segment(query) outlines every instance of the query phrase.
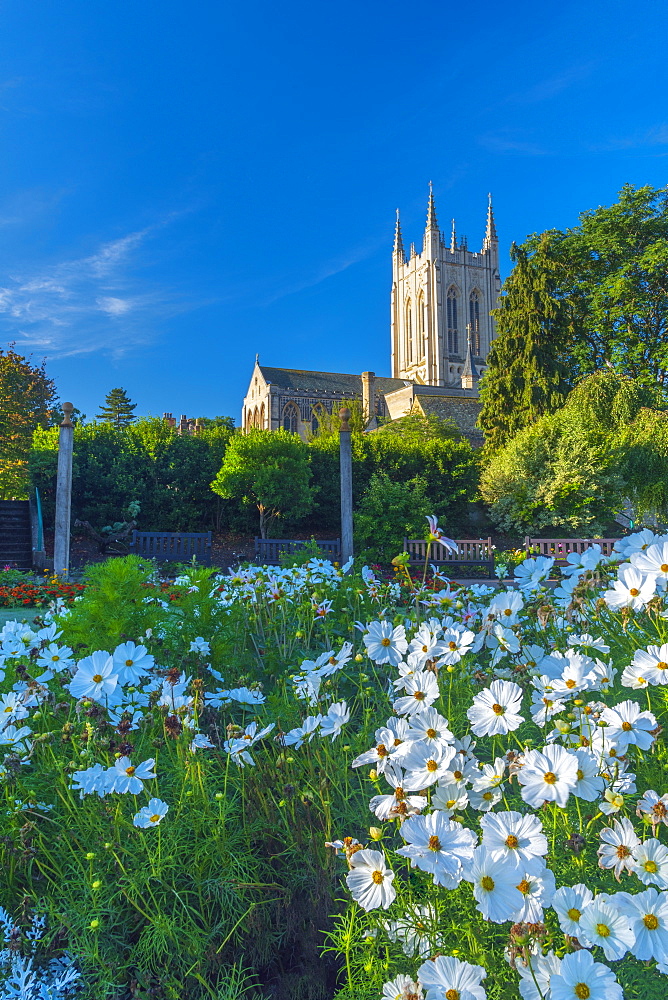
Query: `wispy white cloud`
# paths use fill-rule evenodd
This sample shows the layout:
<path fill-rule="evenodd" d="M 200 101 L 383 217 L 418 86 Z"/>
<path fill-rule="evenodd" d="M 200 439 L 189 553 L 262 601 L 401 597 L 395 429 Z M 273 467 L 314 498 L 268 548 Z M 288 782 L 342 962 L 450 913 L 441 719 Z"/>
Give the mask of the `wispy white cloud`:
<path fill-rule="evenodd" d="M 60 261 L 32 272 L 0 276 L 0 328 L 7 337 L 23 347 L 42 350 L 49 358 L 99 352 L 121 356 L 133 347 L 154 339 L 157 319 L 194 306 L 177 300 L 175 294 L 156 287 L 148 287 L 137 278 L 137 271 L 144 245 L 168 220 L 101 244 L 88 256 Z"/>
<path fill-rule="evenodd" d="M 668 123 L 661 123 L 648 129 L 640 130 L 626 136 L 613 137 L 600 143 L 591 144 L 587 147 L 593 152 L 614 152 L 627 150 L 668 146 Z M 663 151 L 653 154 L 656 155 L 666 155 Z"/>
<path fill-rule="evenodd" d="M 387 235 L 385 232 L 382 236 L 366 241 L 345 253 L 324 262 L 315 268 L 270 294 L 264 301 L 263 305 L 269 305 L 280 299 L 315 286 L 361 262 L 371 256 L 382 246 L 387 244 Z"/>
<path fill-rule="evenodd" d="M 575 65 L 564 70 L 560 73 L 537 82 L 533 85 L 523 90 L 510 95 L 507 99 L 509 103 L 524 104 L 536 104 L 550 99 L 560 93 L 590 76 L 598 64 L 595 60 L 586 63 Z"/>
<path fill-rule="evenodd" d="M 549 151 L 535 143 L 516 137 L 504 130 L 493 132 L 489 132 L 478 136 L 478 143 L 492 153 L 532 156 L 541 156 L 548 155 Z"/>

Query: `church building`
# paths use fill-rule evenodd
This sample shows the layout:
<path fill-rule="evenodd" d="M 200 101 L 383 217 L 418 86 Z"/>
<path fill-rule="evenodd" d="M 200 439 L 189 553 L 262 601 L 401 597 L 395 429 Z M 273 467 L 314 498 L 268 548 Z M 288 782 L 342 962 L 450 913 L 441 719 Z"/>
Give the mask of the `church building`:
<path fill-rule="evenodd" d="M 484 238 L 480 252 L 469 251 L 466 238 L 457 239 L 454 220 L 448 242 L 438 225 L 431 184 L 421 253 L 411 244 L 408 256 L 404 248 L 398 211 L 392 259 L 391 316 L 391 377 L 378 377 L 371 371 L 357 375 L 276 368 L 260 365 L 258 357 L 243 405 L 242 426 L 245 431 L 255 427 L 273 430 L 281 427 L 307 437 L 316 431 L 323 412 L 331 413 L 344 401 L 361 400 L 370 432 L 381 423 L 415 412 L 451 418 L 474 445 L 482 444 L 482 434 L 475 426 L 480 407 L 477 388 L 479 377 L 483 374 L 495 327 L 490 311 L 495 308 L 500 290 L 498 240 L 490 195 Z"/>

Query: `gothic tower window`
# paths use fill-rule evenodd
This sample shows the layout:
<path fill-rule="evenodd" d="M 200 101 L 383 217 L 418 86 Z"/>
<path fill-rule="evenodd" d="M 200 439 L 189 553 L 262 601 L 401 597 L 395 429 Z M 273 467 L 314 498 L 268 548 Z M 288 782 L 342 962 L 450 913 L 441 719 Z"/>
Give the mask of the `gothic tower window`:
<path fill-rule="evenodd" d="M 311 430 L 313 434 L 316 434 L 323 421 L 323 417 L 325 412 L 321 405 L 317 405 L 312 408 L 311 423 Z"/>
<path fill-rule="evenodd" d="M 421 292 L 417 302 L 416 324 L 417 330 L 417 360 L 420 361 L 424 358 L 424 342 L 425 320 L 425 313 L 424 298 Z"/>
<path fill-rule="evenodd" d="M 264 403 L 261 404 L 259 415 L 259 422 L 258 426 L 261 430 L 265 428 L 265 407 Z"/>
<path fill-rule="evenodd" d="M 409 298 L 406 305 L 406 361 L 409 366 L 413 361 L 413 314 L 411 301 Z"/>
<path fill-rule="evenodd" d="M 449 355 L 457 355 L 459 351 L 458 322 L 458 292 L 455 286 L 452 286 L 448 289 L 446 303 L 446 309 L 448 348 Z"/>
<path fill-rule="evenodd" d="M 481 295 L 478 290 L 473 290 L 470 295 L 469 304 L 469 321 L 471 329 L 471 342 L 473 355 L 480 356 L 480 309 Z"/>
<path fill-rule="evenodd" d="M 299 413 L 295 403 L 288 403 L 285 407 L 283 413 L 283 429 L 292 433 L 298 433 L 299 419 Z"/>

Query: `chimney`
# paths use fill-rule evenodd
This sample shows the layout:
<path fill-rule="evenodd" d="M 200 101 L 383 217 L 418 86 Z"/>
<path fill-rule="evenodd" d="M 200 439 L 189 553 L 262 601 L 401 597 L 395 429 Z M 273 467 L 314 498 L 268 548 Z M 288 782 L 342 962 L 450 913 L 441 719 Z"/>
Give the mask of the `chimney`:
<path fill-rule="evenodd" d="M 373 429 L 377 426 L 376 419 L 376 404 L 375 381 L 376 377 L 374 372 L 367 371 L 362 373 L 361 377 L 362 381 L 362 391 L 363 413 L 365 429 Z"/>

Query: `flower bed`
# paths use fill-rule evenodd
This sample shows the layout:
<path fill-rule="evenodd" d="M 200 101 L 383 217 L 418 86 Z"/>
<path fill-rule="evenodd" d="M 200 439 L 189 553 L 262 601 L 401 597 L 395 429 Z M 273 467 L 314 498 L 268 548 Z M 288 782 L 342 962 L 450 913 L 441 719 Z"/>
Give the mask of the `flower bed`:
<path fill-rule="evenodd" d="M 2 585 L 0 574 L 0 607 L 37 607 L 44 608 L 55 602 L 62 602 L 66 607 L 78 596 L 84 592 L 85 588 L 84 584 L 61 582 L 25 582 L 9 585 Z"/>
<path fill-rule="evenodd" d="M 42 976 L 68 976 L 67 995 L 85 998 L 259 997 L 382 1000 L 609 1000 L 662 997 L 668 971 L 668 760 L 662 735 L 668 699 L 668 540 L 643 532 L 622 541 L 611 561 L 594 550 L 570 558 L 556 590 L 544 588 L 553 560 L 526 558 L 511 592 L 480 585 L 454 589 L 439 575 L 413 578 L 399 565 L 400 582 L 316 560 L 294 568 L 241 568 L 224 577 L 191 568 L 166 591 L 153 586 L 140 560 L 114 560 L 93 579 L 83 598 L 38 632 L 10 623 L 1 632 L 0 746 L 7 807 L 0 847 L 4 933 L 21 943 L 3 960 Z M 39 943 L 26 932 L 42 914 L 45 931 Z"/>

